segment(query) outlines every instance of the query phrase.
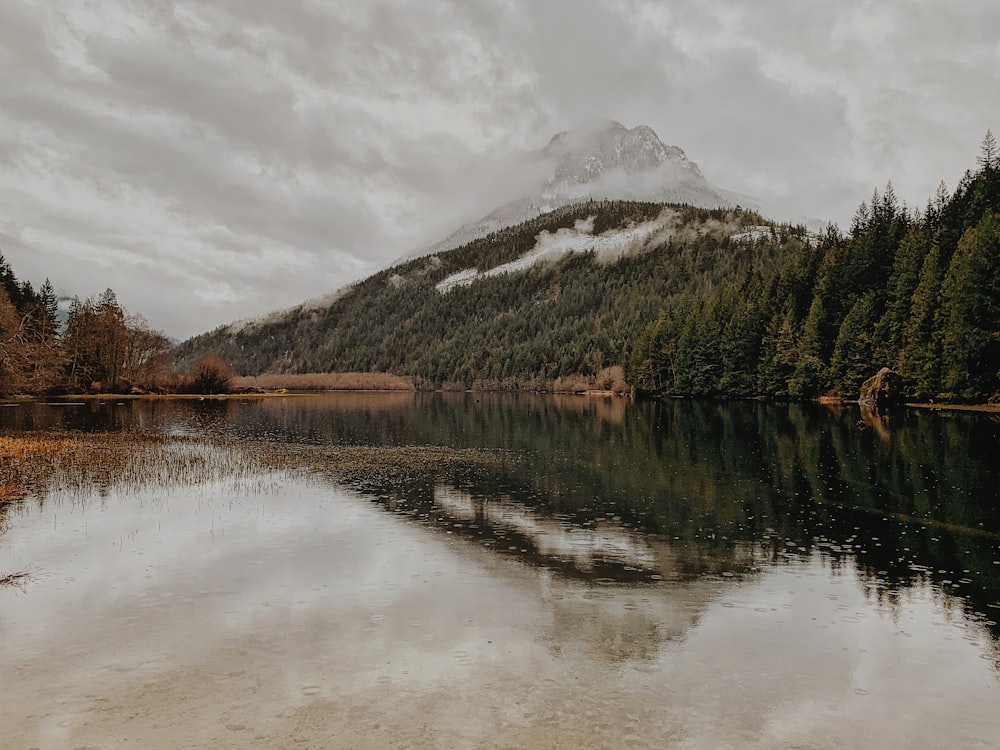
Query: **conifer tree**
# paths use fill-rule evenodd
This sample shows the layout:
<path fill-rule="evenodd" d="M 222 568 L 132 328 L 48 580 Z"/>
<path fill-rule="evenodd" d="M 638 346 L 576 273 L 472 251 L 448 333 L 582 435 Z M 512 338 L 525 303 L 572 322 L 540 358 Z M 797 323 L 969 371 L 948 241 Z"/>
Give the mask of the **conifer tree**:
<path fill-rule="evenodd" d="M 917 286 L 911 299 L 910 314 L 904 329 L 902 350 L 897 358 L 897 365 L 901 375 L 910 381 L 913 394 L 919 398 L 935 397 L 940 390 L 940 343 L 935 334 L 935 320 L 938 307 L 942 273 L 939 247 L 935 242 L 924 259 Z"/>
<path fill-rule="evenodd" d="M 1000 391 L 998 380 L 1000 373 L 1000 220 L 995 213 L 987 213 L 975 228 L 968 230 L 961 239 L 942 283 L 939 331 L 943 356 L 943 390 L 961 399 L 974 399 Z"/>
<path fill-rule="evenodd" d="M 980 168 L 984 170 L 997 168 L 1000 157 L 996 140 L 989 128 L 987 130 L 981 145 L 981 152 L 977 160 Z"/>
<path fill-rule="evenodd" d="M 872 365 L 875 359 L 875 349 L 874 332 L 876 320 L 875 298 L 876 292 L 871 290 L 859 298 L 845 317 L 838 335 L 831 360 L 831 374 L 835 385 L 841 395 L 847 397 L 856 395 L 862 382 L 871 375 Z"/>

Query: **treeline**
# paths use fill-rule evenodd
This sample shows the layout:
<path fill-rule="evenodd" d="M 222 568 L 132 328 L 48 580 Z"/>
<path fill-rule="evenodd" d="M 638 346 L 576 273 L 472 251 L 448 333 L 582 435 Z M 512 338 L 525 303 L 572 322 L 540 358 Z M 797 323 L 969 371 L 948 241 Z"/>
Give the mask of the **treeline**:
<path fill-rule="evenodd" d="M 461 248 L 407 262 L 361 281 L 327 306 L 304 305 L 264 320 L 223 327 L 183 343 L 176 352 L 181 366 L 210 351 L 217 352 L 243 374 L 330 372 L 386 372 L 415 378 L 419 387 L 468 387 L 499 390 L 551 387 L 560 378 L 610 387 L 616 379 L 612 368 L 628 361 L 633 342 L 667 302 L 679 293 L 702 294 L 752 268 L 771 268 L 807 245 L 804 228 L 770 224 L 753 212 L 619 201 L 594 201 L 566 207 L 475 241 Z M 594 235 L 656 219 L 667 211 L 670 230 L 612 262 L 598 259 L 594 253 L 573 253 L 524 271 L 484 277 L 441 293 L 435 285 L 454 273 L 473 268 L 484 271 L 515 260 L 535 247 L 541 232 L 553 233 L 592 218 Z"/>
<path fill-rule="evenodd" d="M 126 393 L 136 390 L 164 392 L 170 391 L 219 392 L 227 389 L 233 373 L 216 357 L 203 357 L 189 375 L 178 375 L 173 368 L 172 342 L 160 332 L 152 329 L 141 316 L 129 314 L 118 302 L 114 292 L 109 288 L 97 298 L 73 299 L 64 316 L 60 314 L 58 300 L 48 279 L 37 292 L 28 281 L 19 281 L 8 263 L 0 254 L 0 395 L 100 392 Z"/>
<path fill-rule="evenodd" d="M 987 132 L 976 171 L 968 171 L 950 197 L 943 184 L 922 212 L 900 206 L 890 186 L 860 205 L 846 237 L 832 227 L 815 243 L 794 250 L 780 265 L 769 269 L 750 269 L 706 294 L 698 291 L 681 294 L 670 301 L 636 341 L 627 366 L 628 382 L 641 391 L 670 395 L 810 398 L 826 394 L 857 398 L 861 383 L 885 365 L 902 374 L 908 398 L 982 401 L 1000 396 L 1000 161 L 993 135 Z"/>

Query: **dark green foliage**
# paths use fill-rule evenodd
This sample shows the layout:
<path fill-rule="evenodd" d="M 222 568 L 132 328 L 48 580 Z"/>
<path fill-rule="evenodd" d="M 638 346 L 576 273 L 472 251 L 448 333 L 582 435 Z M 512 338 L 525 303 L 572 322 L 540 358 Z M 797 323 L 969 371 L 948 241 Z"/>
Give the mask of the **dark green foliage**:
<path fill-rule="evenodd" d="M 632 366 L 643 329 L 679 294 L 704 294 L 721 283 L 757 269 L 772 269 L 804 246 L 803 230 L 776 226 L 768 237 L 732 241 L 731 236 L 746 227 L 766 223 L 753 213 L 672 206 L 674 235 L 612 262 L 599 261 L 592 253 L 570 254 L 526 271 L 495 275 L 441 293 L 435 286 L 451 274 L 470 268 L 487 270 L 516 259 L 535 247 L 540 232 L 554 232 L 593 217 L 595 234 L 659 217 L 666 207 L 658 203 L 592 202 L 567 207 L 453 250 L 401 264 L 360 282 L 326 308 L 300 307 L 266 322 L 251 323 L 240 329 L 222 328 L 184 343 L 176 350 L 180 367 L 209 350 L 217 352 L 243 374 L 267 372 L 383 371 L 418 377 L 433 383 L 454 382 L 502 389 L 536 385 L 565 375 L 595 375 L 603 366 Z M 649 351 L 645 367 L 651 373 L 662 366 L 668 353 Z M 715 373 L 702 380 L 718 379 L 718 362 Z"/>
<path fill-rule="evenodd" d="M 872 363 L 875 359 L 876 343 L 874 337 L 877 322 L 876 297 L 876 290 L 870 290 L 862 296 L 858 298 L 844 319 L 837 338 L 831 360 L 831 377 L 842 393 L 851 394 L 858 393 L 861 385 L 871 374 Z"/>
<path fill-rule="evenodd" d="M 813 245 L 786 256 L 784 263 L 762 273 L 749 271 L 705 294 L 697 290 L 675 297 L 667 311 L 640 335 L 631 374 L 636 388 L 677 395 L 723 395 L 810 398 L 829 393 L 856 398 L 860 384 L 884 366 L 896 368 L 905 378 L 908 397 L 983 400 L 1000 395 L 1000 180 L 993 140 L 986 140 L 979 173 L 967 173 L 951 198 L 942 186 L 921 217 L 898 207 L 891 185 L 859 208 L 846 238 L 831 229 Z M 671 350 L 669 365 L 654 358 L 654 353 Z"/>
<path fill-rule="evenodd" d="M 944 393 L 960 399 L 971 399 L 1000 391 L 1000 256 L 1000 219 L 989 211 L 976 227 L 966 231 L 959 243 L 941 287 L 938 330 L 942 349 L 942 380 Z"/>

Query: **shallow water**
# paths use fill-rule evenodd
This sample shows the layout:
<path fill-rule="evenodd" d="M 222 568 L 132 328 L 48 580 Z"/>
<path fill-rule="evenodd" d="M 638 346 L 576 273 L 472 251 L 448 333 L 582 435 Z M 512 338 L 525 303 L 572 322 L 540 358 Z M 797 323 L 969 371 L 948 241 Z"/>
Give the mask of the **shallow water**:
<path fill-rule="evenodd" d="M 0 683 L 8 705 L 0 720 L 3 747 L 584 747 L 771 748 L 1000 747 L 1000 664 L 996 486 L 988 483 L 994 421 L 926 415 L 859 429 L 857 416 L 787 407 L 676 405 L 664 412 L 613 401 L 427 399 L 297 399 L 260 405 L 225 404 L 218 419 L 206 421 L 192 405 L 132 416 L 119 427 L 186 434 L 213 433 L 317 443 L 470 445 L 511 451 L 511 461 L 488 469 L 433 479 L 379 475 L 338 482 L 301 472 L 269 472 L 213 481 L 53 491 L 12 509 L 0 545 L 0 571 L 30 570 L 25 589 L 0 589 Z M 33 407 L 16 418 L 61 428 L 84 412 Z"/>

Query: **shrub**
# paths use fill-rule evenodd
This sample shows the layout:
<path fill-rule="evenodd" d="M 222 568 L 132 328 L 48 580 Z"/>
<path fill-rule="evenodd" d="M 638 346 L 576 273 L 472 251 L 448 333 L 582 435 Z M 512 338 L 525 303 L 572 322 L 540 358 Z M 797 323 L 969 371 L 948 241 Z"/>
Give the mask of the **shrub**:
<path fill-rule="evenodd" d="M 227 363 L 214 353 L 210 353 L 195 361 L 184 389 L 187 393 L 206 394 L 225 394 L 231 392 L 235 374 Z"/>

